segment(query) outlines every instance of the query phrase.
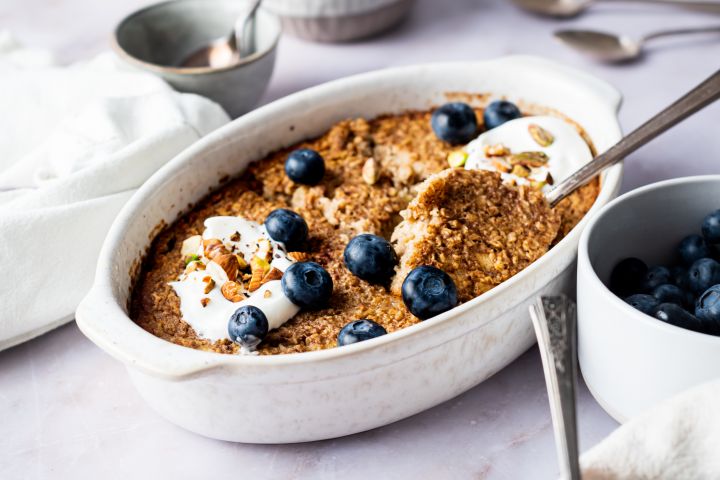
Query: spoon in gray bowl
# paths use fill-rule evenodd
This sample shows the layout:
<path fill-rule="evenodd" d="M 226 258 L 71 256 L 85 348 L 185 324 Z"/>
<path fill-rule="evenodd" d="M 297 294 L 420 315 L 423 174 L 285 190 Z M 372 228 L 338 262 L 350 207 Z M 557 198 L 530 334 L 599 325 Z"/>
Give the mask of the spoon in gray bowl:
<path fill-rule="evenodd" d="M 255 52 L 255 16 L 262 0 L 251 0 L 245 10 L 236 18 L 232 32 L 228 35 L 217 39 L 202 47 L 190 54 L 180 63 L 180 67 L 207 67 L 220 68 L 234 64 L 240 59 L 248 56 Z"/>
<path fill-rule="evenodd" d="M 512 0 L 518 7 L 536 14 L 557 17 L 570 17 L 578 15 L 590 6 L 593 2 L 610 3 L 624 2 L 637 3 L 641 3 L 655 5 L 669 5 L 705 11 L 706 12 L 720 14 L 720 2 L 715 1 L 677 0 Z"/>
<path fill-rule="evenodd" d="M 720 25 L 699 27 L 672 29 L 659 31 L 644 35 L 637 40 L 626 36 L 591 30 L 569 29 L 555 31 L 554 36 L 560 41 L 581 53 L 603 62 L 625 62 L 637 59 L 643 54 L 643 48 L 648 41 L 663 37 L 679 35 L 713 33 L 720 34 Z"/>

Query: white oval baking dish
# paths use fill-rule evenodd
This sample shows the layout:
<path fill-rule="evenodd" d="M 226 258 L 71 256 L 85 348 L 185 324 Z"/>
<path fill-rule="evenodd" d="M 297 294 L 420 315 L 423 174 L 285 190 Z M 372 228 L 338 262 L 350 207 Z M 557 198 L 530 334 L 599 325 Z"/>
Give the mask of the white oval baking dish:
<path fill-rule="evenodd" d="M 535 339 L 526 308 L 537 294 L 574 291 L 575 258 L 580 231 L 587 218 L 547 254 L 518 275 L 485 294 L 435 318 L 376 339 L 337 349 L 278 356 L 238 356 L 199 351 L 169 343 L 143 330 L 128 317 L 128 305 L 132 279 L 159 223 L 167 224 L 228 177 L 240 173 L 248 163 L 280 148 L 323 133 L 335 122 L 350 117 L 372 118 L 379 114 L 429 108 L 446 101 L 446 92 L 488 92 L 555 108 L 582 124 L 600 153 L 622 137 L 616 117 L 621 95 L 603 82 L 578 71 L 535 57 L 509 57 L 485 62 L 436 64 L 395 68 L 349 77 L 299 92 L 251 112 L 197 142 L 156 173 L 135 194 L 114 222 L 101 252 L 93 287 L 79 307 L 76 316 L 79 327 L 94 343 L 125 364 L 136 387 L 149 404 L 170 421 L 202 435 L 224 440 L 257 443 L 301 442 L 342 436 L 381 426 L 412 415 L 458 395 L 496 373 L 532 345 Z M 606 172 L 601 192 L 589 215 L 613 198 L 619 190 L 622 168 L 619 164 Z"/>

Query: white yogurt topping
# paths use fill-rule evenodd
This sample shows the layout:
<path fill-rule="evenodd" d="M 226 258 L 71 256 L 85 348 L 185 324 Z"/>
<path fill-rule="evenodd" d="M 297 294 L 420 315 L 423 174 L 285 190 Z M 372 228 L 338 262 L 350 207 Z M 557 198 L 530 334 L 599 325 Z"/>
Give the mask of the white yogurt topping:
<path fill-rule="evenodd" d="M 498 171 L 492 163 L 492 157 L 487 157 L 484 148 L 501 144 L 508 148 L 513 153 L 540 151 L 545 153 L 549 157 L 548 166 L 533 168 L 528 179 L 508 173 L 500 174 L 504 180 L 514 179 L 518 184 L 527 184 L 529 179 L 539 181 L 544 181 L 549 171 L 556 184 L 577 170 L 581 166 L 592 160 L 592 154 L 587 144 L 576 129 L 568 123 L 560 118 L 548 116 L 530 116 L 509 121 L 484 133 L 463 148 L 469 154 L 465 165 L 465 169 L 480 169 Z M 534 140 L 527 127 L 532 124 L 536 124 L 551 133 L 554 139 L 551 145 L 543 147 Z M 542 190 L 548 191 L 553 187 L 547 184 Z"/>
<path fill-rule="evenodd" d="M 203 248 L 201 244 L 196 254 L 206 266 L 206 270 L 197 270 L 181 276 L 179 281 L 169 282 L 180 299 L 180 308 L 183 320 L 190 324 L 200 337 L 213 341 L 228 338 L 228 323 L 231 315 L 239 308 L 246 305 L 252 305 L 260 309 L 267 318 L 270 330 L 277 328 L 294 316 L 301 309 L 291 302 L 283 292 L 280 279 L 269 281 L 253 292 L 243 291 L 249 297 L 239 303 L 225 299 L 221 292 L 221 287 L 228 279 L 224 270 L 204 256 Z M 204 222 L 205 228 L 202 237 L 206 239 L 220 239 L 230 252 L 243 256 L 248 264 L 257 250 L 257 242 L 262 239 L 269 240 L 273 249 L 270 265 L 284 272 L 293 262 L 287 255 L 283 244 L 272 240 L 263 225 L 239 217 L 222 216 L 209 218 Z M 204 293 L 205 283 L 202 279 L 209 276 L 215 281 L 215 286 L 208 294 Z M 201 299 L 210 299 L 206 306 L 202 306 Z"/>

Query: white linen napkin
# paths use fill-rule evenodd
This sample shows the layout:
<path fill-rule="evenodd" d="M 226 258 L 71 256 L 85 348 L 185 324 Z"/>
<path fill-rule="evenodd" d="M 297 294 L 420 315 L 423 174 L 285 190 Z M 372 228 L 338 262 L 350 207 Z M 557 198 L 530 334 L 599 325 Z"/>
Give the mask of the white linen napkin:
<path fill-rule="evenodd" d="M 643 480 L 713 480 L 720 479 L 720 381 L 714 381 L 689 390 L 661 403 L 623 425 L 603 441 L 581 456 L 582 480 L 618 480 L 622 479 Z"/>
<path fill-rule="evenodd" d="M 0 33 L 0 200 L 0 259 L 4 274 L 0 276 L 0 350 L 38 335 L 72 319 L 74 310 L 92 283 L 97 256 L 107 231 L 116 214 L 136 189 L 156 170 L 197 139 L 229 121 L 227 114 L 216 104 L 200 96 L 177 93 L 157 77 L 121 66 L 112 54 L 106 53 L 89 62 L 62 68 L 53 65 L 52 57 L 45 52 L 19 48 L 7 34 Z"/>

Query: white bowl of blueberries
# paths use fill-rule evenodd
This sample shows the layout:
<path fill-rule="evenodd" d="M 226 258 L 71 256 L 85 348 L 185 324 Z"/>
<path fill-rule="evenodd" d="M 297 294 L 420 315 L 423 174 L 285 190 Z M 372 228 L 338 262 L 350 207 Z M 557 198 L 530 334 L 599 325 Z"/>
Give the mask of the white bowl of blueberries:
<path fill-rule="evenodd" d="M 605 206 L 589 223 L 580 240 L 578 264 L 578 338 L 579 360 L 584 379 L 595 398 L 611 416 L 622 422 L 658 402 L 692 386 L 720 377 L 720 175 L 681 178 L 652 184 L 627 193 Z"/>

